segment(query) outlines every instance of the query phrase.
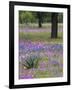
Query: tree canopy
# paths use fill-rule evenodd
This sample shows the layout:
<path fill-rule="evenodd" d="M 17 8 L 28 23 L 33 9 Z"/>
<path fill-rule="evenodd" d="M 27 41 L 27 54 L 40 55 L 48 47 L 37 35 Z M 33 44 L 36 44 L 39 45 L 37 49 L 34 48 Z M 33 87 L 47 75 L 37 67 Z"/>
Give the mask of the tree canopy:
<path fill-rule="evenodd" d="M 23 24 L 24 23 L 38 23 L 41 18 L 41 23 L 50 23 L 51 21 L 51 16 L 52 12 L 40 12 L 26 11 L 19 11 L 19 23 Z M 62 13 L 58 13 L 58 23 L 62 23 L 63 21 L 63 14 Z"/>

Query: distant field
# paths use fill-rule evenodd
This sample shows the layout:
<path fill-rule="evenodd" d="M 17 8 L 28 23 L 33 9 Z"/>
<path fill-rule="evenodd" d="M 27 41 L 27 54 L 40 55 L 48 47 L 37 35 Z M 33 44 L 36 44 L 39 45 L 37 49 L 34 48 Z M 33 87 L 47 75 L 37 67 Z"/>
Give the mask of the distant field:
<path fill-rule="evenodd" d="M 27 24 L 19 24 L 19 28 L 29 27 L 32 28 L 38 28 L 38 24 L 34 23 L 31 23 Z M 51 23 L 43 23 L 42 26 L 42 28 L 51 28 Z M 63 24 L 62 23 L 58 23 L 58 28 L 62 28 L 63 26 Z"/>

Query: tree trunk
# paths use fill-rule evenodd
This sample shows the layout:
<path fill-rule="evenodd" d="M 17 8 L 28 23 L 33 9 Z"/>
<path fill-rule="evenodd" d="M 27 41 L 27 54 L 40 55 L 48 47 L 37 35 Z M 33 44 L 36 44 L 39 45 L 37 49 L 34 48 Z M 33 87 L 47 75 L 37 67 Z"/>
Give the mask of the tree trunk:
<path fill-rule="evenodd" d="M 42 23 L 41 12 L 37 12 L 38 20 L 39 28 L 41 28 L 42 27 Z"/>
<path fill-rule="evenodd" d="M 58 28 L 58 13 L 52 13 L 52 27 L 51 34 L 51 38 L 57 38 Z"/>

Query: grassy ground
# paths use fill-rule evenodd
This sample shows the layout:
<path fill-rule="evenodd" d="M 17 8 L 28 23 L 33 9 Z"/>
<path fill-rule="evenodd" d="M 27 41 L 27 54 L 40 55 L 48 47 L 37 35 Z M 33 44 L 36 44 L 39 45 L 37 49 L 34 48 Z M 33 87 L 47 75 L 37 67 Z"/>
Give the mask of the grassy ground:
<path fill-rule="evenodd" d="M 38 28 L 38 24 L 34 23 L 28 23 L 30 24 L 25 25 L 27 24 L 19 24 L 19 28 L 23 28 L 27 26 L 27 27 L 34 28 Z M 51 28 L 51 23 L 43 23 L 42 26 L 42 28 Z M 64 27 L 63 26 L 63 24 L 62 23 L 58 23 L 58 28 Z"/>
<path fill-rule="evenodd" d="M 51 33 L 49 32 L 28 32 L 30 33 L 26 32 L 28 33 L 20 32 L 19 35 L 20 35 L 20 39 L 25 40 L 37 41 L 41 40 L 39 41 L 46 41 L 50 43 L 50 42 L 57 43 L 62 43 L 63 41 L 62 36 L 63 38 L 63 33 L 61 32 L 58 33 L 58 38 L 56 39 L 51 39 Z"/>

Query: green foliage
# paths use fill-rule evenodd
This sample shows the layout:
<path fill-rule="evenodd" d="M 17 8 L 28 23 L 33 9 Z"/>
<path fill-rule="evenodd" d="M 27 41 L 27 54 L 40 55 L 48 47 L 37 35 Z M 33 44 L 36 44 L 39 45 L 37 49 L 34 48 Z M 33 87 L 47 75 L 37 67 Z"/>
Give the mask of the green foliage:
<path fill-rule="evenodd" d="M 63 15 L 64 14 L 60 13 L 58 15 L 58 22 L 61 23 L 63 22 Z"/>
<path fill-rule="evenodd" d="M 31 56 L 22 64 L 28 69 L 33 68 L 37 68 L 38 67 L 38 63 L 41 58 L 36 56 Z"/>
<path fill-rule="evenodd" d="M 50 22 L 51 22 L 51 12 L 42 12 L 41 16 L 42 14 L 42 22 L 44 23 L 47 22 L 45 23 Z"/>
<path fill-rule="evenodd" d="M 20 11 L 19 14 L 19 22 L 22 23 L 26 23 L 27 24 L 33 22 L 35 19 L 32 13 L 31 13 L 27 11 Z"/>
<path fill-rule="evenodd" d="M 38 23 L 38 21 L 41 17 L 41 23 L 46 23 L 51 22 L 51 16 L 52 12 L 39 12 L 25 11 L 19 11 L 19 23 L 27 23 L 25 24 L 32 23 Z M 63 14 L 62 13 L 58 13 L 58 22 L 61 23 L 63 22 Z M 39 15 L 40 13 L 40 17 L 39 19 Z"/>

